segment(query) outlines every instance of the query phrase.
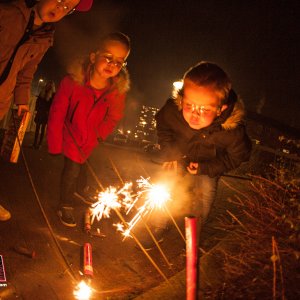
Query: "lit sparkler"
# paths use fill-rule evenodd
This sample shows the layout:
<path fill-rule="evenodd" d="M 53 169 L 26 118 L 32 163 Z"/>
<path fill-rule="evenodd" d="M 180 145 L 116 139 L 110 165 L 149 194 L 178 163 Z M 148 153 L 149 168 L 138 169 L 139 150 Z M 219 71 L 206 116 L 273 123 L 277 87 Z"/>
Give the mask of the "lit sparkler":
<path fill-rule="evenodd" d="M 146 179 L 142 177 L 136 181 L 140 190 L 139 190 L 135 198 L 130 201 L 124 205 L 127 209 L 126 214 L 130 212 L 133 206 L 135 206 L 139 199 L 145 199 L 144 204 L 138 208 L 137 207 L 137 212 L 131 220 L 127 223 L 127 227 L 128 228 L 124 229 L 124 225 L 119 223 L 113 225 L 116 226 L 118 231 L 121 231 L 125 238 L 129 236 L 134 226 L 142 219 L 156 208 L 159 209 L 163 208 L 166 202 L 170 199 L 170 195 L 168 191 L 164 186 L 157 184 L 152 184 L 149 182 L 149 178 Z"/>
<path fill-rule="evenodd" d="M 144 199 L 144 204 L 137 208 L 137 212 L 131 220 L 125 224 L 119 223 L 115 224 L 117 231 L 121 231 L 124 237 L 128 237 L 133 228 L 141 219 L 145 217 L 155 209 L 162 209 L 167 201 L 170 200 L 170 195 L 167 189 L 163 185 L 150 183 L 149 178 L 146 179 L 142 177 L 137 180 L 137 187 L 138 191 L 135 195 L 132 190 L 132 183 L 125 183 L 121 189 L 117 190 L 117 188 L 111 186 L 104 191 L 99 193 L 98 198 L 99 199 L 96 203 L 92 205 L 92 216 L 91 223 L 93 223 L 95 218 L 99 221 L 103 218 L 109 218 L 110 216 L 111 210 L 115 210 L 120 208 L 124 208 L 127 216 L 132 209 L 132 208 L 137 206 L 137 203 Z"/>
<path fill-rule="evenodd" d="M 74 291 L 73 293 L 75 297 L 75 299 L 82 300 L 89 300 L 92 294 L 92 290 L 83 279 L 77 286 Z"/>
<path fill-rule="evenodd" d="M 95 218 L 99 221 L 104 217 L 105 218 L 109 218 L 111 210 L 114 209 L 120 208 L 122 205 L 119 199 L 119 195 L 122 194 L 124 195 L 124 201 L 128 201 L 128 197 L 126 192 L 129 188 L 131 184 L 125 184 L 125 185 L 122 189 L 118 191 L 115 187 L 108 187 L 104 192 L 100 192 L 98 196 L 98 200 L 99 199 L 96 203 L 92 204 L 92 222 L 91 220 L 92 224 Z"/>

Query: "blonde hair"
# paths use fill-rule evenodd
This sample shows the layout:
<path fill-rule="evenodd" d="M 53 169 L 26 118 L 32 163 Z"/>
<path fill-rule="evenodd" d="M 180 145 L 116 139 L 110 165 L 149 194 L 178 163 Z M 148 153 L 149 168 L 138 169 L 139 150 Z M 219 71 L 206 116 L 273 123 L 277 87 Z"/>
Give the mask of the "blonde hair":
<path fill-rule="evenodd" d="M 198 86 L 212 87 L 221 101 L 222 105 L 226 103 L 230 91 L 232 87 L 232 84 L 230 79 L 226 72 L 214 63 L 209 62 L 205 61 L 202 61 L 189 69 L 184 75 L 183 80 L 189 80 Z M 183 89 L 184 91 L 184 84 Z"/>

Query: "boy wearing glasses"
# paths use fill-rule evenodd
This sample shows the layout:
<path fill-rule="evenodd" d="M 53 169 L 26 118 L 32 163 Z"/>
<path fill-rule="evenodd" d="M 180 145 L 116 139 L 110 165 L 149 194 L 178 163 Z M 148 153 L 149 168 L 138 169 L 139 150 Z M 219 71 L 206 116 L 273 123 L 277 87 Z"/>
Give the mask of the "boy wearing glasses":
<path fill-rule="evenodd" d="M 2 120 L 9 109 L 12 99 L 18 107 L 18 116 L 23 111 L 29 111 L 28 103 L 30 98 L 30 88 L 33 77 L 39 63 L 48 49 L 53 43 L 54 28 L 53 23 L 57 22 L 70 13 L 75 10 L 80 11 L 88 11 L 91 7 L 93 0 L 42 0 L 38 1 L 30 0 L 16 0 L 9 3 L 4 3 L 0 4 L 0 121 Z M 0 221 L 6 221 L 11 217 L 10 213 L 0 205 Z"/>
<path fill-rule="evenodd" d="M 181 171 L 182 179 L 178 185 L 182 192 L 181 196 L 177 194 L 180 201 L 188 200 L 189 214 L 199 217 L 201 224 L 206 221 L 215 197 L 218 179 L 223 173 L 235 169 L 243 162 L 249 160 L 251 149 L 251 143 L 246 133 L 244 118 L 245 113 L 243 105 L 232 89 L 232 84 L 227 74 L 216 64 L 208 62 L 201 62 L 188 70 L 183 77 L 183 86 L 174 99 L 169 99 L 156 115 L 158 141 L 160 145 L 163 159 L 163 169 L 169 171 Z"/>

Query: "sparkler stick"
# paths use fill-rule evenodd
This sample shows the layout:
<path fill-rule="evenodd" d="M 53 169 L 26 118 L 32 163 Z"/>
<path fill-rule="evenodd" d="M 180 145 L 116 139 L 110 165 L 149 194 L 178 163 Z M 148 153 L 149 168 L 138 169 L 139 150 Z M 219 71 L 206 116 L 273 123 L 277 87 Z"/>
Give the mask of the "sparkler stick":
<path fill-rule="evenodd" d="M 119 172 L 118 171 L 116 166 L 113 162 L 109 155 L 107 155 L 108 158 L 113 168 L 113 169 L 118 177 L 121 183 L 124 185 L 124 182 Z"/>
<path fill-rule="evenodd" d="M 168 284 L 172 287 L 171 283 L 152 258 L 149 254 L 145 249 L 133 232 L 130 233 L 133 238 L 143 252 L 155 268 L 164 279 L 164 280 L 168 282 Z M 126 222 L 121 214 L 117 208 L 114 208 L 114 210 L 119 218 L 122 222 L 124 225 L 127 230 L 128 228 L 128 226 Z"/>
<path fill-rule="evenodd" d="M 156 245 L 159 251 L 164 259 L 168 265 L 169 269 L 170 267 L 171 269 L 172 265 L 168 260 L 162 249 L 159 244 L 159 243 L 153 234 L 151 230 L 147 224 L 148 223 L 145 223 L 143 219 L 142 219 L 146 228 L 152 239 Z"/>
<path fill-rule="evenodd" d="M 165 204 L 164 207 L 167 213 L 171 219 L 180 235 L 182 238 L 184 242 L 186 242 L 185 238 L 183 234 L 180 229 L 175 220 L 171 214 L 169 210 Z"/>

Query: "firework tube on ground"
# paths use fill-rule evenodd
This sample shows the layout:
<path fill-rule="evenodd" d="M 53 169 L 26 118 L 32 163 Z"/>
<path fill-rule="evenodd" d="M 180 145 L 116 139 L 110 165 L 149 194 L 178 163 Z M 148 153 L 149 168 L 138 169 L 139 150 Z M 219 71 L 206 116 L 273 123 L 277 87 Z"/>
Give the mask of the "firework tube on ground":
<path fill-rule="evenodd" d="M 85 226 L 84 228 L 86 233 L 90 233 L 91 229 L 91 213 L 90 209 L 87 209 L 85 213 L 84 222 L 84 226 Z"/>
<path fill-rule="evenodd" d="M 83 259 L 83 272 L 85 276 L 89 277 L 93 277 L 93 273 L 92 256 L 92 247 L 90 243 L 86 243 L 84 244 Z"/>
<path fill-rule="evenodd" d="M 197 263 L 198 259 L 197 250 L 197 217 L 186 217 L 185 220 L 186 245 L 186 300 L 193 300 L 197 299 Z"/>

